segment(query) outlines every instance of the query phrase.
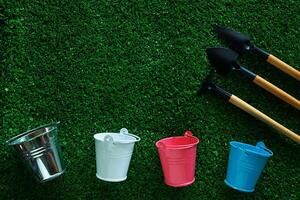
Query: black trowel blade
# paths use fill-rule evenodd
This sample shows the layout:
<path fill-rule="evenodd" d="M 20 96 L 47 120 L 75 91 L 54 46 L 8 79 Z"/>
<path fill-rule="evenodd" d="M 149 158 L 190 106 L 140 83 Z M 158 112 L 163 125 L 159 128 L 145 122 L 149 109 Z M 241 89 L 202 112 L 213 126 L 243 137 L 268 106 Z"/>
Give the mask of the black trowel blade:
<path fill-rule="evenodd" d="M 250 38 L 247 36 L 239 32 L 229 29 L 225 27 L 220 26 L 216 26 L 215 28 L 215 32 L 216 32 L 219 38 L 225 40 L 230 46 L 233 49 L 239 53 L 245 53 L 243 52 L 248 51 L 251 49 L 251 45 Z"/>
<path fill-rule="evenodd" d="M 233 67 L 237 65 L 236 63 L 239 55 L 235 52 L 230 49 L 221 47 L 216 47 L 214 48 L 207 48 L 206 50 L 207 56 L 211 65 L 216 69 L 217 73 L 222 74 L 227 74 L 231 71 Z"/>

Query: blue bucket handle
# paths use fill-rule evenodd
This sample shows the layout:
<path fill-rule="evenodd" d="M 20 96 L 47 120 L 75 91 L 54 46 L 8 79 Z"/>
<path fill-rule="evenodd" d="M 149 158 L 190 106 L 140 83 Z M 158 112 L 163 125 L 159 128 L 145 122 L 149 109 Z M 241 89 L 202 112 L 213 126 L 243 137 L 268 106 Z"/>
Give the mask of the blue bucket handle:
<path fill-rule="evenodd" d="M 263 141 L 259 141 L 258 143 L 257 141 L 256 147 L 259 148 L 260 148 L 268 152 L 270 155 L 271 157 L 273 154 L 273 152 L 269 149 L 267 148 Z"/>
<path fill-rule="evenodd" d="M 267 148 L 263 141 L 259 141 L 256 143 L 256 147 L 264 149 L 268 149 Z"/>

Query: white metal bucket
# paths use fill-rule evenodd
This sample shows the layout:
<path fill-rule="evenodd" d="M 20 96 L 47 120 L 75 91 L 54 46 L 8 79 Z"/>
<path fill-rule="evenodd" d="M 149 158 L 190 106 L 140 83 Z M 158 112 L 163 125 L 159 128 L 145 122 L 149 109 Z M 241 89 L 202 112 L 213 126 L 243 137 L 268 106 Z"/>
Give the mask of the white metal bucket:
<path fill-rule="evenodd" d="M 129 166 L 134 147 L 134 143 L 140 141 L 140 139 L 137 135 L 129 134 L 127 128 L 122 128 L 119 133 L 98 133 L 94 135 L 95 140 L 96 158 L 96 166 L 97 170 L 96 177 L 102 180 L 112 182 L 118 182 L 126 180 Z"/>

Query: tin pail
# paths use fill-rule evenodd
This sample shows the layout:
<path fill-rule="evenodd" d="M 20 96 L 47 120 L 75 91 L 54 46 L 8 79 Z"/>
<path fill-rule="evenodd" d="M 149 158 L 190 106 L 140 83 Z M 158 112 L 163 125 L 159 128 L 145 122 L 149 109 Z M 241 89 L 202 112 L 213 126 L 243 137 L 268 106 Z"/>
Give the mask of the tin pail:
<path fill-rule="evenodd" d="M 45 182 L 53 179 L 59 176 L 64 173 L 64 167 L 61 160 L 61 155 L 60 148 L 58 142 L 57 130 L 59 122 L 39 127 L 28 131 L 14 137 L 7 141 L 7 144 L 13 147 L 21 158 L 25 164 L 30 170 L 33 174 L 36 179 L 41 182 Z"/>

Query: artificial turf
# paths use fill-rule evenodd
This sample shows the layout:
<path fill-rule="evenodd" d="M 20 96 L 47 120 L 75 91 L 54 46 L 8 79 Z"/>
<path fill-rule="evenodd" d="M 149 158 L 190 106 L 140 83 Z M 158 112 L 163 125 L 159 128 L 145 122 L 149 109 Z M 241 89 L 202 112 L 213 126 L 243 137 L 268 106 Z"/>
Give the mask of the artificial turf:
<path fill-rule="evenodd" d="M 0 1 L 1 35 L 1 103 L 2 119 L 0 139 L 0 199 L 185 199 L 300 199 L 300 150 L 298 145 L 216 96 L 208 94 L 198 97 L 196 93 L 200 82 L 204 80 L 210 69 L 205 52 L 206 47 L 225 45 L 217 39 L 212 31 L 213 25 L 219 24 L 228 26 L 252 36 L 252 41 L 258 46 L 268 50 L 296 68 L 300 70 L 300 18 L 299 1 L 289 0 L 271 1 L 259 0 L 181 1 L 75 1 L 48 1 Z M 11 137 L 34 127 L 60 120 L 59 135 L 66 171 L 60 178 L 44 184 L 37 183 L 23 166 L 12 150 L 4 142 Z M 202 139 L 197 152 L 196 180 L 193 185 L 182 188 L 171 188 L 164 185 L 160 164 L 155 145 L 155 141 L 168 136 L 182 135 L 184 130 L 192 130 L 194 135 Z M 128 128 L 131 133 L 138 135 L 143 139 L 135 147 L 127 180 L 120 183 L 109 183 L 98 180 L 95 176 L 95 155 L 93 135 L 98 132 L 112 131 L 116 132 L 123 127 Z M 254 144 L 260 140 L 264 140 L 266 144 L 274 153 L 263 173 L 254 193 L 240 193 L 229 188 L 224 183 L 230 141 L 233 140 Z M 245 77 L 233 73 L 225 78 L 215 75 L 214 80 L 225 88 L 248 102 L 294 131 L 300 133 L 299 111 L 293 108 L 249 82 Z M 264 77 L 294 96 L 300 99 L 300 83 L 252 55 L 247 54 L 240 59 L 240 63 Z"/>

